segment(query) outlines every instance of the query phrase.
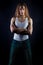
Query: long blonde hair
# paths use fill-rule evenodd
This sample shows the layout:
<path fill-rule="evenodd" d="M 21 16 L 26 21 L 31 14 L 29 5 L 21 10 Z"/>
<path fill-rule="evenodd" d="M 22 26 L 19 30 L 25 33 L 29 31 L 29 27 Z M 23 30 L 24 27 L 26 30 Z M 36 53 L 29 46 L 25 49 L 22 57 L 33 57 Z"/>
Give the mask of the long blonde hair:
<path fill-rule="evenodd" d="M 19 13 L 19 8 L 20 6 L 24 6 L 25 8 L 25 17 L 29 17 L 27 18 L 30 19 L 29 10 L 26 4 L 24 2 L 23 4 L 19 3 L 16 8 L 15 13 L 15 17 L 19 17 L 20 16 Z"/>

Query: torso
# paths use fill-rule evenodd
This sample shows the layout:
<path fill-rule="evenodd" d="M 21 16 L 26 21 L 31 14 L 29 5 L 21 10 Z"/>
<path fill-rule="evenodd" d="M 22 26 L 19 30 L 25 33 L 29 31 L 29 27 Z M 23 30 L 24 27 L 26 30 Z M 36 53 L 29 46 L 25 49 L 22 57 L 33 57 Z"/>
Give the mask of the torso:
<path fill-rule="evenodd" d="M 25 18 L 20 18 L 19 16 L 18 21 L 20 22 L 24 22 L 26 18 L 24 17 Z"/>
<path fill-rule="evenodd" d="M 26 29 L 28 25 L 28 18 L 25 18 L 25 20 L 21 22 L 20 19 L 19 21 L 17 17 L 16 16 L 15 24 L 18 28 L 22 28 Z M 29 35 L 22 35 L 15 33 L 14 34 L 13 40 L 14 39 L 18 41 L 22 41 L 25 40 L 29 38 Z"/>

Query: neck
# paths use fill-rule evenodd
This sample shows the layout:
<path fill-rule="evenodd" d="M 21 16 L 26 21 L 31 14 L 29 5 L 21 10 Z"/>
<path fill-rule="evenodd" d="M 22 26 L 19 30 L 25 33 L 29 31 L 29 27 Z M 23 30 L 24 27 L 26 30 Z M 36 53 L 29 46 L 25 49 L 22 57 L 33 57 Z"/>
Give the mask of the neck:
<path fill-rule="evenodd" d="M 25 15 L 21 16 L 19 17 L 23 19 L 25 18 Z"/>
<path fill-rule="evenodd" d="M 19 19 L 19 21 L 23 22 L 25 20 L 25 16 L 21 16 L 20 14 Z"/>

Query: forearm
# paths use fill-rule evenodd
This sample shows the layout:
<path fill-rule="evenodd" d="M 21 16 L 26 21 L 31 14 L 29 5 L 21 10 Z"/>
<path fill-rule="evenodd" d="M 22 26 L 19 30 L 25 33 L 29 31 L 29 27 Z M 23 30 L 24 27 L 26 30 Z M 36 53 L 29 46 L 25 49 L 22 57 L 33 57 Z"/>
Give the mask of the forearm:
<path fill-rule="evenodd" d="M 21 34 L 24 30 L 25 29 L 20 28 L 16 28 L 15 26 L 13 33 Z"/>
<path fill-rule="evenodd" d="M 18 29 L 20 28 L 16 28 L 13 32 L 14 33 L 20 34 L 22 32 Z"/>
<path fill-rule="evenodd" d="M 29 35 L 29 34 L 28 30 L 25 30 L 21 32 L 21 35 Z"/>
<path fill-rule="evenodd" d="M 28 30 L 27 29 L 19 28 L 15 28 L 13 32 L 14 33 L 20 34 L 23 35 L 29 35 Z"/>

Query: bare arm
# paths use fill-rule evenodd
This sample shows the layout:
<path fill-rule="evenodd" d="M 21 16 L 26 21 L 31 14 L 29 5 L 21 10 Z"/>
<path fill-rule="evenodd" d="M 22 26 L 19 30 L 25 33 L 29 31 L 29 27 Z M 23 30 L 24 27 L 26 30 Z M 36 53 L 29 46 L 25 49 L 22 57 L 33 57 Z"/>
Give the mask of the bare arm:
<path fill-rule="evenodd" d="M 31 36 L 32 35 L 33 29 L 33 21 L 31 17 L 29 23 L 28 32 Z"/>
<path fill-rule="evenodd" d="M 15 19 L 16 18 L 12 17 L 10 23 L 10 31 L 13 33 L 22 34 L 24 30 L 25 32 L 26 30 L 22 28 L 19 28 L 15 27 L 14 22 L 15 24 Z"/>
<path fill-rule="evenodd" d="M 33 29 L 33 22 L 32 18 L 31 17 L 29 21 L 29 25 L 28 29 L 23 31 L 22 34 L 25 35 L 32 35 Z"/>
<path fill-rule="evenodd" d="M 19 34 L 26 35 L 32 34 L 33 30 L 33 21 L 30 17 L 30 23 L 29 21 L 30 24 L 28 28 L 28 29 L 19 28 L 15 27 L 14 22 L 15 22 L 15 18 L 14 17 L 11 19 L 10 28 L 11 32 Z"/>

